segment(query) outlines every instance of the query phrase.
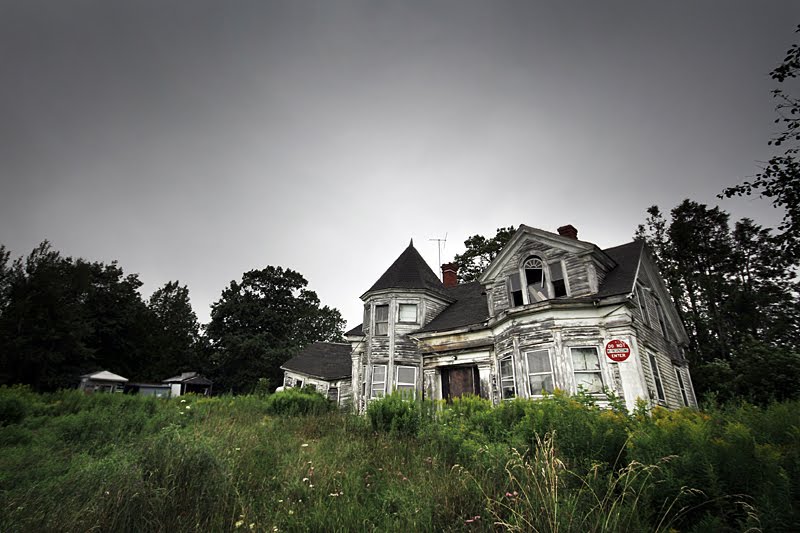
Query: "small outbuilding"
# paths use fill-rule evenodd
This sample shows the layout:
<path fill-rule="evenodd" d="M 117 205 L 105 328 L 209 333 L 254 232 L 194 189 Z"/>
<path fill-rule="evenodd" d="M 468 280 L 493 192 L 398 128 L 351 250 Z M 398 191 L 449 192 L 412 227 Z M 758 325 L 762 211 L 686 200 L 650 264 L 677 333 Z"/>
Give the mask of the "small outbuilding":
<path fill-rule="evenodd" d="M 82 376 L 78 388 L 86 393 L 105 392 L 123 392 L 124 386 L 129 380 L 121 376 L 105 370 L 83 375 Z"/>
<path fill-rule="evenodd" d="M 196 372 L 185 372 L 179 375 L 169 378 L 162 382 L 171 386 L 171 397 L 176 397 L 184 394 L 191 393 L 208 396 L 212 391 L 213 382 Z"/>
<path fill-rule="evenodd" d="M 348 406 L 352 404 L 352 390 L 351 347 L 349 343 L 315 342 L 306 347 L 299 353 L 281 366 L 284 371 L 284 388 L 311 386 L 340 406 Z"/>

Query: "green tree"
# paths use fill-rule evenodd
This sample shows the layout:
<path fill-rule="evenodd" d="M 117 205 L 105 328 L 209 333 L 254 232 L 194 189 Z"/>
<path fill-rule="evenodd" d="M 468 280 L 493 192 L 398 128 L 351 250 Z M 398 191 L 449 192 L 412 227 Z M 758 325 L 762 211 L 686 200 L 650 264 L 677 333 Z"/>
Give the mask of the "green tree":
<path fill-rule="evenodd" d="M 791 264 L 796 264 L 800 259 L 800 161 L 796 158 L 800 147 L 800 98 L 778 87 L 772 92 L 777 101 L 776 110 L 778 116 L 774 122 L 782 126 L 781 132 L 768 143 L 772 145 L 784 147 L 783 153 L 775 156 L 768 161 L 754 179 L 724 190 L 720 196 L 729 197 L 756 194 L 771 200 L 774 207 L 783 210 L 784 214 L 782 222 L 778 228 L 777 242 L 784 255 L 784 260 Z M 791 81 L 795 81 L 800 73 L 800 46 L 793 44 L 787 52 L 783 62 L 770 73 L 772 78 L 781 84 Z M 799 24 L 796 32 L 800 32 Z"/>
<path fill-rule="evenodd" d="M 221 390 L 240 392 L 254 390 L 260 378 L 266 378 L 273 384 L 282 383 L 282 373 L 279 367 L 302 347 L 316 341 L 341 341 L 345 323 L 338 310 L 321 305 L 316 293 L 307 289 L 307 281 L 298 272 L 280 267 L 268 266 L 261 270 L 252 270 L 243 274 L 241 282 L 233 281 L 223 290 L 220 300 L 212 304 L 211 319 L 205 330 L 212 350 L 213 374 Z"/>
<path fill-rule="evenodd" d="M 178 281 L 170 281 L 153 293 L 148 302 L 148 306 L 158 324 L 157 329 L 153 332 L 155 348 L 158 354 L 148 372 L 150 379 L 164 379 L 178 373 L 189 371 L 206 371 L 204 339 L 201 335 L 199 322 L 190 302 L 189 291 L 186 285 L 181 286 Z"/>
<path fill-rule="evenodd" d="M 515 227 L 498 228 L 495 236 L 489 239 L 481 235 L 473 235 L 464 241 L 466 248 L 465 252 L 454 257 L 454 261 L 458 266 L 458 277 L 461 282 L 469 282 L 477 280 L 492 261 L 509 241 L 516 231 Z"/>

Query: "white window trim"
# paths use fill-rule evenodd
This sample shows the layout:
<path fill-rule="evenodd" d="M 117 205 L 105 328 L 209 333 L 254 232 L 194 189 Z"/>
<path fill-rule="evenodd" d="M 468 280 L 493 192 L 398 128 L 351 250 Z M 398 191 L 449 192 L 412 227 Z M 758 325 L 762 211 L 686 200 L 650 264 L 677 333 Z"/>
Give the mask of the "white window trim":
<path fill-rule="evenodd" d="M 397 309 L 397 323 L 402 324 L 419 324 L 419 307 L 417 302 L 399 302 Z M 413 321 L 405 321 L 401 320 L 401 314 L 400 309 L 404 306 L 414 306 L 415 312 L 415 317 Z"/>
<path fill-rule="evenodd" d="M 386 396 L 387 365 L 377 365 L 373 364 L 371 369 L 370 382 L 370 398 L 373 399 L 381 398 Z M 382 396 L 375 396 L 375 392 L 374 369 L 377 367 L 383 367 L 384 371 L 384 375 L 383 382 L 377 382 L 382 384 L 382 389 L 381 387 Z"/>
<path fill-rule="evenodd" d="M 553 386 L 555 389 L 555 382 L 553 374 L 553 365 L 552 356 L 548 348 L 541 348 L 539 349 L 532 349 L 524 352 L 526 369 L 528 378 L 528 390 L 531 397 L 543 397 L 540 390 L 536 393 L 534 393 L 531 387 L 531 383 L 530 376 L 550 375 Z M 531 372 L 528 357 L 529 354 L 542 351 L 546 352 L 550 366 L 550 372 Z"/>
<path fill-rule="evenodd" d="M 518 395 L 513 354 L 510 354 L 498 359 L 498 367 L 499 387 L 500 397 L 502 401 L 514 400 Z M 503 398 L 503 382 L 508 380 L 507 378 L 504 380 L 502 372 L 502 364 L 505 360 L 509 360 L 511 364 L 511 378 L 514 390 L 514 395 L 510 398 Z"/>
<path fill-rule="evenodd" d="M 395 382 L 394 386 L 395 390 L 398 390 L 399 378 L 399 373 L 400 369 L 412 369 L 414 372 L 414 377 L 413 382 L 409 383 L 403 383 L 403 385 L 410 385 L 412 393 L 412 399 L 416 399 L 417 387 L 418 369 L 416 366 L 398 365 L 395 368 Z"/>
<path fill-rule="evenodd" d="M 377 303 L 374 305 L 373 322 L 373 327 L 372 332 L 374 336 L 384 337 L 389 335 L 389 320 L 391 312 L 390 305 L 389 303 Z M 386 322 L 386 333 L 378 333 L 377 311 L 378 307 L 387 307 Z"/>
<path fill-rule="evenodd" d="M 606 378 L 604 377 L 603 362 L 601 355 L 601 351 L 599 347 L 595 345 L 578 345 L 569 347 L 569 360 L 572 367 L 572 372 L 575 385 L 575 391 L 578 392 L 578 386 L 576 376 L 578 374 L 599 374 L 602 387 L 600 392 L 595 393 L 586 391 L 587 393 L 596 396 L 603 395 L 606 388 Z M 585 348 L 590 348 L 595 350 L 597 356 L 599 368 L 596 370 L 576 370 L 574 367 L 574 361 L 572 353 L 572 349 L 583 349 Z"/>
<path fill-rule="evenodd" d="M 340 392 L 338 387 L 329 386 L 327 391 L 326 392 L 326 396 L 329 400 L 333 401 L 338 404 L 339 400 L 339 392 Z M 335 399 L 331 398 L 330 395 L 331 390 L 335 390 L 336 391 L 336 395 Z"/>
<path fill-rule="evenodd" d="M 510 276 L 515 273 L 519 276 L 523 305 L 527 305 L 535 302 L 531 301 L 527 277 L 525 272 L 526 268 L 525 266 L 528 261 L 535 259 L 541 262 L 541 267 L 544 279 L 543 289 L 546 293 L 545 301 L 557 298 L 553 295 L 555 291 L 552 281 L 552 273 L 550 268 L 550 264 L 555 263 L 560 263 L 567 298 L 571 294 L 571 289 L 565 261 L 563 259 L 549 260 L 537 254 L 532 254 L 525 257 L 518 265 L 517 271 L 506 277 L 506 290 L 508 294 L 509 303 L 509 307 L 513 309 L 513 298 L 510 283 Z"/>
<path fill-rule="evenodd" d="M 678 365 L 673 365 L 675 372 L 679 389 L 681 395 L 681 399 L 684 406 L 689 406 L 689 401 L 685 381 L 682 376 Z"/>

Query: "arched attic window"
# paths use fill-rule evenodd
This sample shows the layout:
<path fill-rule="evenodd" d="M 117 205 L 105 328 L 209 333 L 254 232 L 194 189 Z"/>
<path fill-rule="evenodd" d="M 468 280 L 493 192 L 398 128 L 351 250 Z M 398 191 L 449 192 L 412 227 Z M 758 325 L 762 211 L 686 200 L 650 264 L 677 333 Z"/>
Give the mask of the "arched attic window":
<path fill-rule="evenodd" d="M 529 302 L 533 302 L 547 299 L 547 294 L 546 271 L 545 266 L 541 259 L 537 257 L 530 257 L 524 262 L 523 267 L 529 298 Z"/>

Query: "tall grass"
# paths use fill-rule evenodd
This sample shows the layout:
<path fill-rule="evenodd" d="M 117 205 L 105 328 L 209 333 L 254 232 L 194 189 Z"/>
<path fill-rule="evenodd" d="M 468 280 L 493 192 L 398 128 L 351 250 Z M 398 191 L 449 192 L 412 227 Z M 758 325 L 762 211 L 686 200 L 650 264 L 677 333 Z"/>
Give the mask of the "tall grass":
<path fill-rule="evenodd" d="M 359 417 L 323 407 L 319 399 L 293 396 L 188 397 L 166 400 L 119 395 L 85 395 L 71 390 L 40 396 L 25 389 L 0 388 L 0 531 L 363 531 L 667 531 L 740 530 L 792 531 L 798 528 L 798 476 L 800 472 L 799 403 L 777 404 L 761 409 L 749 406 L 709 411 L 654 412 L 652 416 L 636 416 L 600 409 L 577 398 L 558 396 L 539 402 L 512 401 L 495 408 L 475 397 L 448 406 L 387 400 L 370 405 L 371 416 Z"/>

